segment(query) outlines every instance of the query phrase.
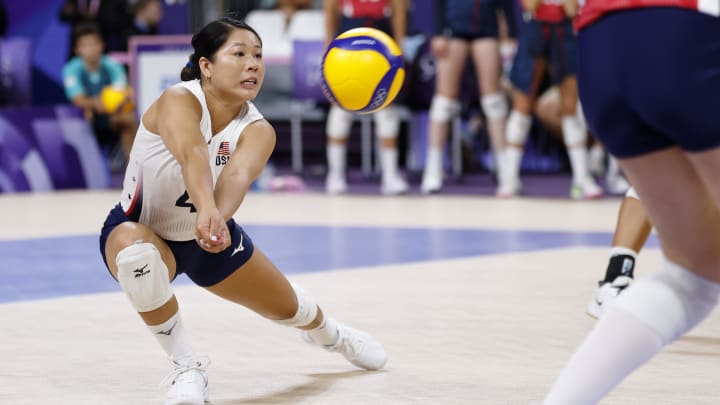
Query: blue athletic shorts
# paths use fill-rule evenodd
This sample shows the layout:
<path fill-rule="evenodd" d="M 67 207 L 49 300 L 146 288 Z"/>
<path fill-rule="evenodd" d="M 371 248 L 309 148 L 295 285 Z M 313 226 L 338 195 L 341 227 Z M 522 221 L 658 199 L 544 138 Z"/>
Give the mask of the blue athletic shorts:
<path fill-rule="evenodd" d="M 225 250 L 218 253 L 210 253 L 203 250 L 198 246 L 195 240 L 185 241 L 176 241 L 164 240 L 174 255 L 176 262 L 176 276 L 184 272 L 195 284 L 205 287 L 215 285 L 226 278 L 249 260 L 253 253 L 254 246 L 250 237 L 231 219 L 226 223 L 231 236 L 232 244 Z M 99 239 L 101 254 L 107 267 L 107 261 L 105 253 L 105 246 L 109 235 L 115 227 L 122 223 L 130 220 L 124 213 L 119 204 L 110 211 L 103 225 Z"/>
<path fill-rule="evenodd" d="M 720 97 L 720 19 L 694 11 L 677 8 L 645 8 L 612 13 L 579 32 L 579 70 L 578 79 L 580 96 L 589 127 L 614 156 L 624 158 L 633 157 L 677 145 L 687 151 L 699 152 L 720 146 L 720 115 L 718 108 Z"/>
<path fill-rule="evenodd" d="M 539 85 L 538 81 L 543 78 L 540 74 L 537 78 L 534 74 L 536 59 L 544 59 L 547 63 L 547 68 L 552 84 L 558 84 L 567 77 L 576 75 L 577 69 L 577 40 L 571 22 L 567 20 L 561 23 L 553 24 L 531 20 L 520 23 L 518 46 L 511 71 L 510 80 L 514 87 L 528 95 L 535 94 Z"/>

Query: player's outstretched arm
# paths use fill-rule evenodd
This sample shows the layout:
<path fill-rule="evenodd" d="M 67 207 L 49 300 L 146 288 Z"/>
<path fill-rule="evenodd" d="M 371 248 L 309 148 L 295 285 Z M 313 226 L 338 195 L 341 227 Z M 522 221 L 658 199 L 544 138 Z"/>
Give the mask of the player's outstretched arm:
<path fill-rule="evenodd" d="M 223 250 L 229 242 L 227 228 L 225 221 L 219 213 L 213 197 L 213 179 L 209 163 L 209 154 L 206 143 L 200 130 L 200 122 L 202 115 L 202 109 L 196 98 L 186 88 L 172 87 L 165 91 L 158 101 L 157 107 L 156 124 L 160 134 L 166 146 L 181 166 L 184 182 L 191 200 L 197 211 L 196 233 L 201 247 L 208 251 L 215 252 Z"/>
<path fill-rule="evenodd" d="M 275 146 L 276 136 L 274 128 L 266 120 L 262 119 L 254 122 L 246 127 L 238 141 L 237 147 L 230 160 L 223 170 L 216 184 L 215 191 L 215 201 L 220 212 L 225 220 L 229 220 L 239 207 L 243 200 L 251 184 L 262 172 Z"/>

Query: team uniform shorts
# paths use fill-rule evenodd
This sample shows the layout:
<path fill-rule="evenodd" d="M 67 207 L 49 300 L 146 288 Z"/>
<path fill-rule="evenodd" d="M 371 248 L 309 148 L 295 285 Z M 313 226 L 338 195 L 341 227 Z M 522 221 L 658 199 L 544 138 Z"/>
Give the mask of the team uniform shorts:
<path fill-rule="evenodd" d="M 226 250 L 218 253 L 209 253 L 200 248 L 195 240 L 183 241 L 164 240 L 174 255 L 176 263 L 176 275 L 184 273 L 196 284 L 204 287 L 208 287 L 221 282 L 249 260 L 253 253 L 254 247 L 252 240 L 234 220 L 230 219 L 227 223 L 232 243 Z M 124 213 L 119 203 L 109 213 L 103 225 L 99 239 L 101 255 L 107 267 L 105 248 L 108 237 L 115 227 L 130 220 Z"/>
<path fill-rule="evenodd" d="M 612 13 L 583 29 L 579 32 L 579 58 L 578 81 L 580 96 L 589 127 L 613 155 L 622 158 L 633 157 L 676 146 L 690 152 L 701 152 L 720 146 L 720 114 L 717 109 L 720 98 L 720 19 L 691 10 L 676 8 L 645 8 Z"/>

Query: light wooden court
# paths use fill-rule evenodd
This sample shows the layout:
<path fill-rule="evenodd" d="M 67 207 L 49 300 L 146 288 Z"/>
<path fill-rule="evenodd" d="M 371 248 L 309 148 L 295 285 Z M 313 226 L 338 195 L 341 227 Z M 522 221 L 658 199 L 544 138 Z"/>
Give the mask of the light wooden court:
<path fill-rule="evenodd" d="M 472 404 L 515 405 L 539 402 L 568 357 L 594 323 L 584 312 L 594 286 L 604 271 L 619 199 L 584 202 L 530 199 L 506 201 L 477 197 L 329 197 L 314 194 L 294 195 L 252 194 L 236 216 L 239 222 L 260 231 L 254 241 L 271 257 L 302 257 L 305 251 L 325 253 L 346 268 L 331 267 L 312 272 L 312 261 L 283 259 L 289 278 L 314 293 L 326 312 L 381 339 L 390 357 L 386 368 L 379 372 L 357 371 L 341 357 L 304 344 L 295 331 L 264 320 L 244 308 L 222 301 L 190 283 L 175 286 L 186 325 L 192 334 L 197 350 L 211 356 L 210 377 L 212 404 Z M 0 196 L 0 277 L 6 285 L 0 292 L 0 401 L 1 405 L 38 404 L 138 405 L 162 403 L 163 393 L 157 386 L 169 369 L 163 355 L 121 292 L 104 272 L 94 235 L 118 196 L 118 191 Z M 621 385 L 603 404 L 718 404 L 720 387 L 715 381 L 720 367 L 720 314 L 716 312 L 704 324 L 670 347 Z M 654 243 L 640 255 L 637 273 L 641 276 L 658 267 L 661 254 Z M 44 251 L 67 241 L 70 250 L 78 240 L 81 251 L 65 256 Z M 72 280 L 99 276 L 103 279 L 80 295 Z M 389 260 L 390 265 L 373 264 L 373 254 Z M 20 298 L 2 297 L 20 288 L 25 291 Z M 304 237 L 287 239 L 293 231 Z"/>

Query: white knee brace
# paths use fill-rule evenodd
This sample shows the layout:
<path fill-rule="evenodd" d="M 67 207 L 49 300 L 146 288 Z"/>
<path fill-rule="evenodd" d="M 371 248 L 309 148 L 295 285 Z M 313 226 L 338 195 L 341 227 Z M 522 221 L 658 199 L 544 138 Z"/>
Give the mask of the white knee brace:
<path fill-rule="evenodd" d="M 291 318 L 283 320 L 274 321 L 285 326 L 296 327 L 301 327 L 306 326 L 313 322 L 317 316 L 318 311 L 318 307 L 312 296 L 306 291 L 294 283 L 291 283 L 297 298 L 298 306 L 296 314 Z"/>
<path fill-rule="evenodd" d="M 460 113 L 461 107 L 459 101 L 451 99 L 445 96 L 439 95 L 435 95 L 432 100 L 429 112 L 429 116 L 430 120 L 440 123 L 446 123 Z"/>
<path fill-rule="evenodd" d="M 528 136 L 532 122 L 531 117 L 515 110 L 513 110 L 508 117 L 506 128 L 506 141 L 512 145 L 524 145 Z"/>
<path fill-rule="evenodd" d="M 396 138 L 398 134 L 400 122 L 399 114 L 396 107 L 393 106 L 389 106 L 374 113 L 374 118 L 376 136 L 380 139 L 389 139 Z"/>
<path fill-rule="evenodd" d="M 629 313 L 633 315 L 658 334 L 664 344 L 668 344 L 675 340 L 694 327 L 707 317 L 717 304 L 720 293 L 720 285 L 700 277 L 676 264 L 664 259 L 661 269 L 652 275 L 635 283 L 615 301 L 611 304 L 611 308 Z"/>
<path fill-rule="evenodd" d="M 638 195 L 634 187 L 630 187 L 627 192 L 626 191 L 625 197 L 633 198 L 639 200 L 640 200 Z"/>
<path fill-rule="evenodd" d="M 498 119 L 506 117 L 509 109 L 507 99 L 504 93 L 500 92 L 486 95 L 481 97 L 481 105 L 485 116 L 489 119 Z"/>
<path fill-rule="evenodd" d="M 328 136 L 335 138 L 348 138 L 352 124 L 353 114 L 334 105 L 330 107 L 327 119 L 326 126 L 326 132 Z"/>
<path fill-rule="evenodd" d="M 139 312 L 147 312 L 157 309 L 167 302 L 173 295 L 170 284 L 168 269 L 162 260 L 159 252 L 153 244 L 138 242 L 121 250 L 116 257 L 118 282 L 135 308 Z"/>
<path fill-rule="evenodd" d="M 564 142 L 567 147 L 584 147 L 587 140 L 587 129 L 583 122 L 575 115 L 566 115 L 562 117 L 562 124 L 563 138 Z"/>

